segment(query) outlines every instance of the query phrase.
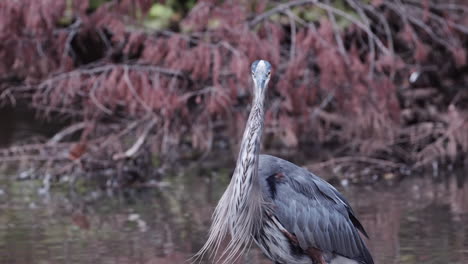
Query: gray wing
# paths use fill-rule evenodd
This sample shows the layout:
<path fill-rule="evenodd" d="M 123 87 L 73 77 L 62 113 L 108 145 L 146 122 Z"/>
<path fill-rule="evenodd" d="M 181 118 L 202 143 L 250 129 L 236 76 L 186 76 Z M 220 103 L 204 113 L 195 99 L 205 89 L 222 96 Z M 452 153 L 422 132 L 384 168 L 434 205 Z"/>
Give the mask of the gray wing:
<path fill-rule="evenodd" d="M 274 215 L 288 232 L 296 236 L 300 246 L 304 251 L 311 247 L 343 256 L 364 263 L 373 264 L 372 258 L 366 246 L 359 235 L 358 230 L 367 236 L 366 232 L 358 220 L 346 199 L 331 185 L 308 171 L 289 162 L 272 156 L 260 155 L 259 174 L 262 184 L 262 189 L 266 196 L 274 205 Z"/>

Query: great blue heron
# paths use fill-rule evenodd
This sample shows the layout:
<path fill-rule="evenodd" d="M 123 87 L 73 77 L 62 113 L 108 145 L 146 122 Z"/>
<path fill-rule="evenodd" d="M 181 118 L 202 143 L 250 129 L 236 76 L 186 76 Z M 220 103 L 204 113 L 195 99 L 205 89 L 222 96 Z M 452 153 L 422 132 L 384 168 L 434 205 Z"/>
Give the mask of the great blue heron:
<path fill-rule="evenodd" d="M 219 202 L 215 210 L 208 240 L 198 254 L 199 257 L 209 250 L 215 255 L 226 235 L 230 235 L 230 242 L 218 257 L 224 259 L 223 263 L 233 262 L 250 244 L 253 239 L 267 257 L 277 264 L 306 264 L 351 263 L 372 264 L 373 260 L 365 244 L 359 235 L 359 231 L 367 237 L 366 233 L 346 199 L 331 185 L 307 170 L 280 158 L 267 155 L 259 155 L 260 144 L 264 121 L 264 100 L 271 73 L 271 64 L 264 60 L 256 60 L 251 66 L 254 89 L 253 103 L 243 136 L 235 170 L 230 183 Z"/>

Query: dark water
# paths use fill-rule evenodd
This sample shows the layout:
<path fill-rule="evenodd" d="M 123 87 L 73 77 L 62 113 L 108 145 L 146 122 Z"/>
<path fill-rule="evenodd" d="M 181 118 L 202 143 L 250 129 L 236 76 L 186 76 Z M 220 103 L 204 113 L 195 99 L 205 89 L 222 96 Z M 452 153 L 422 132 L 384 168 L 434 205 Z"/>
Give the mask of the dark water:
<path fill-rule="evenodd" d="M 79 187 L 74 193 L 68 190 L 55 190 L 49 194 L 41 194 L 39 182 L 27 181 L 21 182 L 3 179 L 0 183 L 0 263 L 28 264 L 33 263 L 142 263 L 149 264 L 182 263 L 201 247 L 204 241 L 213 207 L 227 182 L 199 176 L 186 177 L 179 175 L 158 188 L 145 188 L 124 193 L 80 193 Z M 428 177 L 414 177 L 392 186 L 350 187 L 343 190 L 360 217 L 372 239 L 368 243 L 377 263 L 468 263 L 468 184 L 463 184 L 452 176 L 438 182 Z M 238 262 L 251 264 L 270 263 L 255 249 Z M 212 178 L 226 178 L 215 174 Z"/>

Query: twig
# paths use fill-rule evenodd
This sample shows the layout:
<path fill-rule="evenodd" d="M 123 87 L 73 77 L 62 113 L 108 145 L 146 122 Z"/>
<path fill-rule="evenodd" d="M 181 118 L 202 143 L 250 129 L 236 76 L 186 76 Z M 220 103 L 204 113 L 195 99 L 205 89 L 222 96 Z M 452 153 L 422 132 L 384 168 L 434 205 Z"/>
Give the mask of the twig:
<path fill-rule="evenodd" d="M 423 23 L 418 19 L 413 16 L 409 15 L 406 10 L 402 8 L 403 4 L 399 5 L 394 4 L 389 1 L 384 1 L 384 4 L 391 9 L 396 13 L 403 17 L 403 19 L 408 21 L 417 26 L 427 33 L 433 40 L 445 47 L 450 47 L 453 45 L 452 44 L 437 36 L 437 34 L 427 25 Z"/>
<path fill-rule="evenodd" d="M 302 5 L 307 4 L 311 4 L 317 2 L 316 0 L 315 1 L 307 0 L 295 0 L 297 1 L 292 1 L 288 3 L 281 4 L 270 10 L 262 14 L 257 16 L 256 18 L 249 22 L 249 27 L 254 27 L 265 19 L 279 12 L 281 12 L 294 6 Z"/>
<path fill-rule="evenodd" d="M 284 10 L 288 9 L 294 6 L 309 4 L 314 5 L 324 10 L 331 12 L 344 18 L 348 20 L 363 30 L 368 34 L 368 37 L 372 39 L 382 52 L 388 55 L 392 54 L 385 46 L 375 34 L 370 30 L 369 25 L 367 25 L 345 12 L 328 4 L 323 3 L 316 0 L 301 0 L 299 1 L 292 1 L 288 3 L 278 5 L 278 6 L 258 16 L 249 23 L 249 27 L 253 27 L 265 19 L 279 12 L 284 12 Z"/>
<path fill-rule="evenodd" d="M 440 16 L 432 12 L 429 12 L 428 15 L 432 20 L 436 21 L 442 25 L 446 27 L 446 31 L 450 26 L 458 30 L 463 33 L 468 34 L 468 27 L 455 23 L 450 20 Z M 407 10 L 412 10 L 421 14 L 425 11 L 422 8 L 414 6 L 406 6 Z"/>
<path fill-rule="evenodd" d="M 353 17 L 349 14 L 341 10 L 325 4 L 319 2 L 315 4 L 321 8 L 325 10 L 329 10 L 336 14 L 337 14 L 350 21 L 356 25 L 367 33 L 369 38 L 372 38 L 382 52 L 386 54 L 391 54 L 391 53 L 380 40 L 376 35 L 371 32 L 369 27 Z"/>
<path fill-rule="evenodd" d="M 15 106 L 16 104 L 16 100 L 11 91 L 11 88 L 8 88 L 4 90 L 0 95 L 0 102 L 2 102 L 6 96 L 8 98 L 12 106 Z"/>
<path fill-rule="evenodd" d="M 429 1 L 429 6 L 432 8 L 439 10 L 444 10 L 459 11 L 467 13 L 468 11 L 468 5 L 457 4 L 453 3 L 434 3 L 433 1 Z M 417 5 L 419 6 L 421 3 L 421 1 L 419 0 L 405 0 L 405 2 L 408 2 L 412 4 Z"/>
<path fill-rule="evenodd" d="M 331 94 L 330 92 L 324 100 L 323 99 L 320 105 L 314 109 L 310 117 L 312 119 L 316 117 L 314 116 L 317 116 L 319 112 L 323 110 L 324 108 L 328 106 L 329 103 L 333 100 L 334 96 L 334 92 L 331 92 Z"/>
<path fill-rule="evenodd" d="M 376 56 L 375 45 L 374 40 L 370 37 L 376 35 L 371 31 L 370 27 L 370 23 L 368 18 L 365 14 L 362 8 L 358 3 L 353 0 L 346 0 L 346 1 L 351 7 L 355 9 L 361 18 L 364 22 L 366 26 L 365 30 L 368 36 L 368 42 L 370 59 L 369 60 L 369 73 L 368 77 L 372 80 L 374 72 Z"/>
<path fill-rule="evenodd" d="M 49 106 L 43 105 L 34 104 L 33 106 L 34 108 L 35 109 L 46 112 L 54 112 L 62 114 L 65 114 L 69 116 L 77 116 L 79 117 L 83 115 L 83 113 L 82 111 L 74 110 L 66 108 L 62 108 Z"/>
<path fill-rule="evenodd" d="M 397 168 L 401 168 L 403 164 L 391 161 L 374 158 L 367 157 L 361 156 L 344 156 L 346 157 L 333 158 L 329 160 L 322 162 L 317 163 L 310 165 L 311 167 L 318 168 L 322 168 L 331 166 L 336 164 L 343 163 L 354 163 L 358 162 L 379 165 L 377 166 L 384 167 Z"/>
<path fill-rule="evenodd" d="M 123 77 L 125 82 L 133 95 L 138 102 L 144 107 L 147 112 L 152 112 L 152 108 L 148 106 L 138 94 L 135 89 L 135 88 L 130 80 L 129 75 L 129 71 L 127 66 L 124 66 L 124 73 Z"/>
<path fill-rule="evenodd" d="M 343 43 L 343 38 L 342 40 L 341 34 L 338 27 L 334 13 L 330 10 L 326 10 L 328 16 L 333 28 L 334 36 L 336 43 L 337 43 L 339 52 L 343 58 L 346 65 L 349 65 L 350 62 L 348 57 L 347 54 L 345 47 Z M 327 4 L 329 4 L 329 0 L 327 0 Z"/>
<path fill-rule="evenodd" d="M 458 119 L 454 124 L 452 123 L 444 132 L 442 136 L 438 137 L 438 139 L 434 142 L 424 147 L 419 153 L 419 154 L 424 153 L 426 153 L 431 147 L 443 144 L 443 142 L 451 136 L 454 132 L 462 127 L 467 123 L 467 119 L 463 118 Z M 422 160 L 418 162 L 414 165 L 415 168 L 419 168 L 425 165 L 430 159 L 430 157 Z"/>
<path fill-rule="evenodd" d="M 211 93 L 214 92 L 215 88 L 213 87 L 207 87 L 200 90 L 193 91 L 185 93 L 180 97 L 179 96 L 178 101 L 182 102 L 186 102 L 189 99 L 194 96 Z"/>
<path fill-rule="evenodd" d="M 90 92 L 90 97 L 93 102 L 100 110 L 109 115 L 112 115 L 113 113 L 110 109 L 106 108 L 97 98 L 95 95 L 95 92 L 98 86 L 100 85 L 100 81 L 95 81 L 92 88 Z"/>
<path fill-rule="evenodd" d="M 292 12 L 289 12 L 289 15 L 293 18 L 301 25 L 308 28 L 308 29 L 313 31 L 314 33 L 318 33 L 318 31 L 316 27 L 313 23 L 309 23 L 305 21 Z M 327 46 L 331 46 L 329 42 L 323 38 L 324 37 L 320 34 L 316 34 L 316 36 L 318 40 L 322 45 Z"/>
<path fill-rule="evenodd" d="M 110 145 L 111 144 L 113 139 L 118 138 L 119 138 L 130 132 L 137 127 L 140 123 L 147 122 L 149 117 L 144 117 L 144 118 L 137 120 L 133 122 L 128 125 L 123 129 L 115 135 L 110 136 L 106 135 L 102 138 L 104 139 L 102 140 L 98 138 L 97 141 L 102 143 L 99 144 L 99 147 L 102 148 Z"/>
<path fill-rule="evenodd" d="M 114 160 L 117 160 L 126 158 L 130 158 L 134 156 L 143 144 L 144 143 L 149 132 L 154 126 L 156 124 L 157 120 L 156 118 L 153 118 L 147 125 L 143 131 L 143 132 L 135 142 L 132 146 L 132 147 L 123 153 L 115 154 L 113 157 Z"/>
<path fill-rule="evenodd" d="M 53 145 L 59 142 L 66 136 L 72 134 L 77 131 L 85 128 L 86 127 L 86 123 L 84 122 L 81 122 L 71 125 L 57 133 L 45 144 L 48 145 Z"/>
<path fill-rule="evenodd" d="M 172 76 L 176 76 L 183 79 L 189 79 L 189 77 L 185 75 L 180 71 L 156 66 L 141 64 L 111 64 L 107 65 L 94 65 L 86 67 L 78 68 L 72 71 L 59 73 L 49 78 L 42 82 L 38 85 L 40 89 L 50 89 L 50 87 L 53 87 L 52 83 L 59 81 L 67 79 L 73 77 L 79 77 L 83 75 L 88 75 L 93 76 L 99 74 L 110 72 L 114 70 L 119 67 L 126 67 L 133 70 L 140 70 L 150 72 L 156 72 L 161 73 Z"/>
<path fill-rule="evenodd" d="M 80 18 L 77 18 L 75 22 L 68 27 L 68 31 L 69 31 L 67 38 L 64 45 L 65 45 L 65 47 L 63 51 L 62 58 L 65 58 L 70 51 L 71 58 L 75 59 L 75 53 L 72 48 L 71 45 L 71 43 L 74 38 L 78 32 L 82 24 L 82 22 Z"/>
<path fill-rule="evenodd" d="M 65 156 L 62 157 L 50 155 L 21 155 L 17 156 L 11 155 L 13 156 L 4 157 L 0 157 L 0 161 L 4 162 L 8 162 L 29 161 L 35 161 L 39 162 L 50 161 L 56 161 L 54 162 L 63 161 L 68 161 L 69 159 Z"/>
<path fill-rule="evenodd" d="M 235 56 L 240 56 L 241 54 L 238 50 L 233 47 L 229 42 L 226 41 L 222 41 L 218 44 L 221 46 L 232 52 Z"/>
<path fill-rule="evenodd" d="M 364 5 L 364 9 L 370 12 L 376 16 L 380 21 L 380 22 L 383 26 L 387 44 L 392 55 L 393 53 L 394 55 L 394 47 L 393 38 L 388 20 L 383 16 L 381 12 L 376 11 L 374 6 L 370 5 Z M 390 75 L 390 79 L 393 80 L 396 73 L 396 71 L 393 66 L 391 69 Z"/>

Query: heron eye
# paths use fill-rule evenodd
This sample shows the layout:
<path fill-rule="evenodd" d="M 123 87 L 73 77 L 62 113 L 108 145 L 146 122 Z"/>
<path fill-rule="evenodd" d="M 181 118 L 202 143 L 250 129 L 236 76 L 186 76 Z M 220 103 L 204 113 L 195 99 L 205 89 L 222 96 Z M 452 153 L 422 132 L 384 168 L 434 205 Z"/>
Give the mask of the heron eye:
<path fill-rule="evenodd" d="M 267 76 L 268 74 L 268 78 L 269 76 L 270 78 L 271 72 L 268 72 Z"/>

